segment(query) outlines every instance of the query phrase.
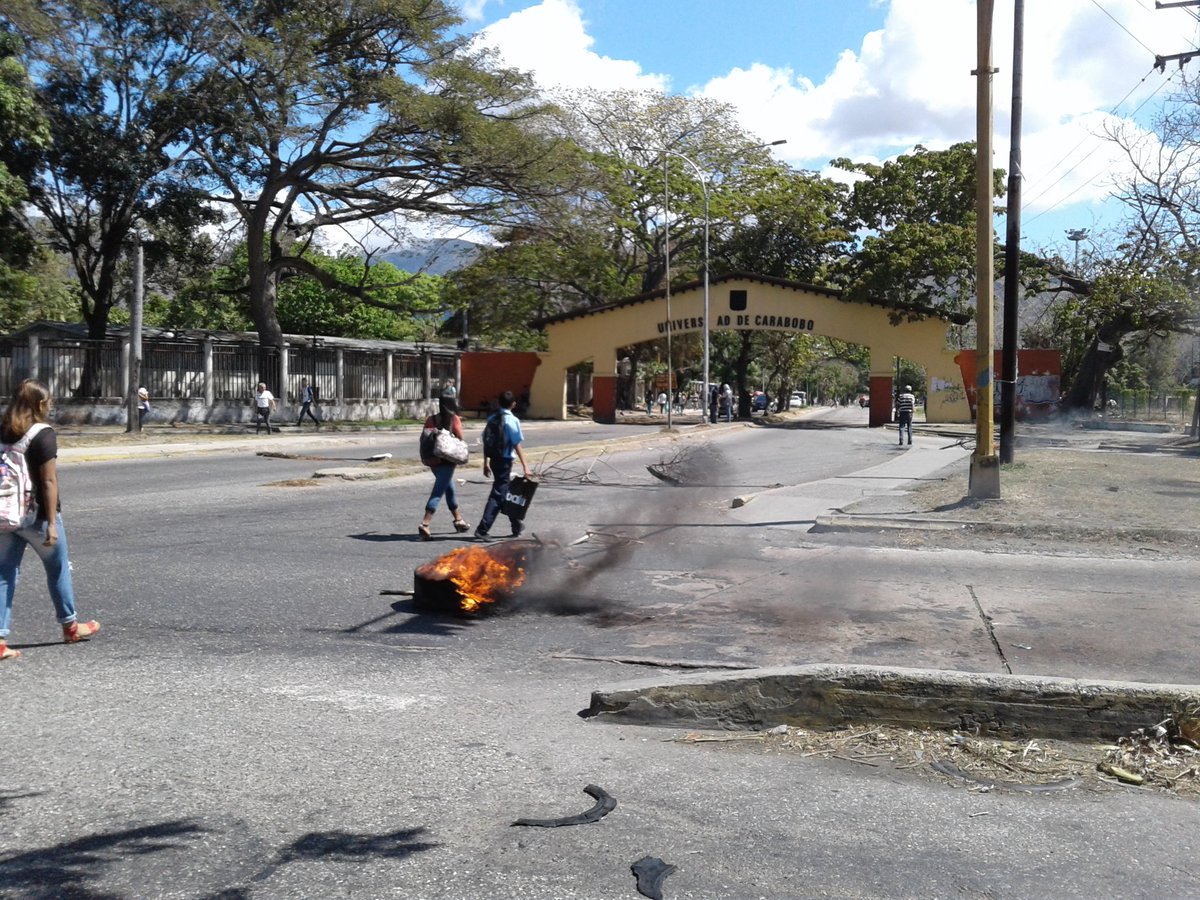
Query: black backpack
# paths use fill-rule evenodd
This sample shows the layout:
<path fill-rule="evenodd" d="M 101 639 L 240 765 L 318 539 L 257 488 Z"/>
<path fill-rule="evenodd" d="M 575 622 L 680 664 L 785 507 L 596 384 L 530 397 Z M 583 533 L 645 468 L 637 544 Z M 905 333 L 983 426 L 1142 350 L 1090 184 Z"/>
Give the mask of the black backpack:
<path fill-rule="evenodd" d="M 503 411 L 498 411 L 488 418 L 483 431 L 482 441 L 485 458 L 494 459 L 499 457 L 503 454 L 504 448 Z"/>

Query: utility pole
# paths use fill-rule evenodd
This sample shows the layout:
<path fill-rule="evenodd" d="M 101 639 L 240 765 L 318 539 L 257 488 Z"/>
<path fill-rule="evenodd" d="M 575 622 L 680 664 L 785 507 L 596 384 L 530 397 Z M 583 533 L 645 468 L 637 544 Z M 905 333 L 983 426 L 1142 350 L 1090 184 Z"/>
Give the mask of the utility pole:
<path fill-rule="evenodd" d="M 1019 263 L 1021 204 L 1021 147 L 1023 87 L 1023 34 L 1024 0 L 1014 0 L 1014 37 L 1007 220 L 1002 348 L 1000 452 L 1000 462 L 1009 463 L 1014 461 L 1015 437 L 1016 382 L 1018 372 L 1019 286 L 1020 269 Z"/>
<path fill-rule="evenodd" d="M 130 340 L 129 383 L 127 387 L 127 422 L 126 433 L 140 433 L 142 429 L 138 408 L 139 402 L 140 373 L 142 358 L 142 336 L 144 291 L 143 238 L 140 230 L 135 229 L 134 234 L 135 245 L 134 252 L 132 293 L 129 332 Z"/>
<path fill-rule="evenodd" d="M 993 0 L 978 0 L 977 6 L 977 126 L 976 193 L 976 305 L 977 337 L 976 360 L 976 447 L 971 462 L 968 493 L 974 499 L 996 499 L 1000 497 L 1000 463 L 994 451 L 994 339 L 993 316 L 994 271 L 992 208 L 992 43 Z"/>

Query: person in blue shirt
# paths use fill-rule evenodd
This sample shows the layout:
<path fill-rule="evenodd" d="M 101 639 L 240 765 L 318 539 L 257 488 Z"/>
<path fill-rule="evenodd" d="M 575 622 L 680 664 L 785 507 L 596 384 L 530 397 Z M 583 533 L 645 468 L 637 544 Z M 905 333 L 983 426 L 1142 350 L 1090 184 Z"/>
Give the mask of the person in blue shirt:
<path fill-rule="evenodd" d="M 493 478 L 493 485 L 480 521 L 474 533 L 477 538 L 487 538 L 491 528 L 499 514 L 510 485 L 514 458 L 520 461 L 525 479 L 533 477 L 522 449 L 523 435 L 520 421 L 513 411 L 516 401 L 512 391 L 504 391 L 499 400 L 500 409 L 492 417 L 499 417 L 499 439 L 494 447 L 485 447 L 483 463 L 483 474 Z M 523 521 L 509 516 L 513 537 L 519 536 L 523 530 Z"/>

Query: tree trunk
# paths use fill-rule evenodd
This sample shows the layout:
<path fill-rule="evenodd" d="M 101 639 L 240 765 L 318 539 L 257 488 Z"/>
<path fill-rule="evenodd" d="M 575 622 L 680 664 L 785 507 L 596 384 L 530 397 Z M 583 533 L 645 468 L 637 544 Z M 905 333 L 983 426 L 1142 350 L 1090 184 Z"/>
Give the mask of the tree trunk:
<path fill-rule="evenodd" d="M 748 388 L 748 369 L 752 356 L 753 344 L 753 333 L 749 331 L 743 331 L 739 333 L 740 342 L 738 356 L 736 362 L 736 387 L 737 395 L 736 399 L 739 418 L 750 418 L 750 398 Z"/>
<path fill-rule="evenodd" d="M 1112 342 L 1107 345 L 1113 349 L 1105 350 L 1098 349 L 1102 339 L 1096 337 L 1085 354 L 1064 402 L 1064 407 L 1071 410 L 1093 410 L 1107 371 L 1122 358 L 1123 353 L 1118 342 Z"/>
<path fill-rule="evenodd" d="M 252 227 L 248 229 L 247 256 L 249 307 L 259 340 L 259 380 L 265 383 L 275 396 L 281 396 L 282 386 L 278 384 L 278 355 L 283 349 L 283 337 L 276 313 L 276 279 L 265 256 L 261 231 Z"/>

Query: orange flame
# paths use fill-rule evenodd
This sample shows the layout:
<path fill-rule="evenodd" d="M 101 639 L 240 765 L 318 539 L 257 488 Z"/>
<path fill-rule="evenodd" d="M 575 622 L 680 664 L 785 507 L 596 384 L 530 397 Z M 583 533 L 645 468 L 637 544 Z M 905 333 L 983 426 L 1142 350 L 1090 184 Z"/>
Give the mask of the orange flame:
<path fill-rule="evenodd" d="M 431 563 L 434 572 L 450 580 L 456 587 L 461 597 L 460 607 L 467 612 L 476 612 L 482 605 L 493 603 L 502 595 L 510 593 L 525 582 L 525 569 L 518 563 L 524 561 L 523 555 L 509 562 L 498 559 L 482 547 L 463 547 L 454 550 Z"/>

